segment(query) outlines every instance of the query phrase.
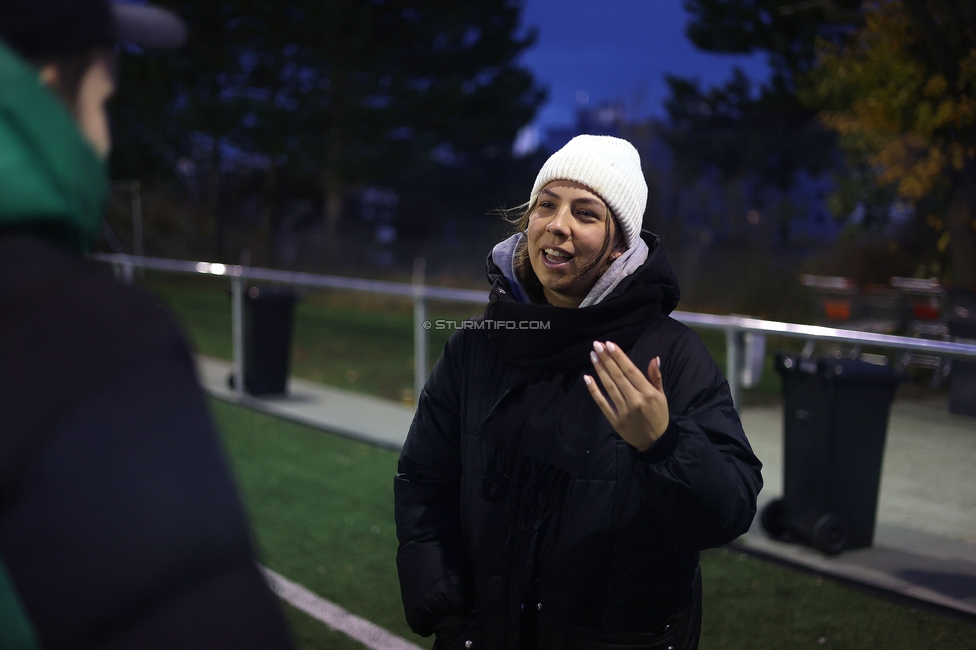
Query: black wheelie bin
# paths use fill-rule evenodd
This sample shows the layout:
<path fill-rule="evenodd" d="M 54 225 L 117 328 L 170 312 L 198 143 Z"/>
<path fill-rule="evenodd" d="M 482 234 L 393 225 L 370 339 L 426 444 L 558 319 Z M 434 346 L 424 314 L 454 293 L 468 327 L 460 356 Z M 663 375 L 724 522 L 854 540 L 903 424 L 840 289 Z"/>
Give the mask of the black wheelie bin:
<path fill-rule="evenodd" d="M 952 361 L 950 376 L 950 396 L 949 409 L 952 414 L 976 417 L 976 360 L 960 358 Z M 976 343 L 976 308 L 957 306 L 947 318 L 948 331 L 954 341 L 966 343 Z"/>
<path fill-rule="evenodd" d="M 251 395 L 280 395 L 286 392 L 290 366 L 291 344 L 296 296 L 294 292 L 286 290 L 251 287 L 246 294 L 244 302 L 244 388 Z"/>
<path fill-rule="evenodd" d="M 770 502 L 761 512 L 761 524 L 773 538 L 797 540 L 809 544 L 826 554 L 833 555 L 847 549 L 870 547 L 873 541 L 883 454 L 891 403 L 901 375 L 887 367 L 847 358 L 806 358 L 777 354 L 775 367 L 782 377 L 784 402 L 783 497 Z"/>

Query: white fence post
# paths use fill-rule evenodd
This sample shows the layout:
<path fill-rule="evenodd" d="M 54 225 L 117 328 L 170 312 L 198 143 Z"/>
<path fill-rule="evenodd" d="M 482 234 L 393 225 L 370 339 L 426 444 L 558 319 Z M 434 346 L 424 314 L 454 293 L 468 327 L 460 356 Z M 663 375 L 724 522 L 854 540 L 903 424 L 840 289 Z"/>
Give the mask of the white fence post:
<path fill-rule="evenodd" d="M 414 262 L 412 279 L 413 287 L 414 317 L 414 380 L 415 398 L 418 402 L 427 378 L 428 338 L 427 329 L 429 325 L 427 321 L 427 311 L 426 298 L 424 293 L 425 271 L 426 263 L 424 257 L 418 257 Z"/>
<path fill-rule="evenodd" d="M 233 356 L 232 369 L 234 381 L 234 392 L 239 399 L 244 396 L 245 377 L 244 358 L 244 279 L 238 276 L 231 278 L 232 308 L 232 352 Z"/>
<path fill-rule="evenodd" d="M 134 270 L 132 262 L 130 258 L 126 257 L 121 264 L 122 275 L 121 280 L 126 284 L 132 284 L 134 280 Z"/>
<path fill-rule="evenodd" d="M 743 337 L 744 343 L 742 362 L 742 388 L 752 388 L 758 385 L 763 373 L 766 349 L 766 338 L 764 334 L 753 332 L 746 332 Z"/>
<path fill-rule="evenodd" d="M 736 327 L 728 327 L 726 331 L 727 365 L 726 374 L 734 406 L 738 409 L 741 405 L 742 389 L 742 373 L 744 354 L 744 333 Z"/>

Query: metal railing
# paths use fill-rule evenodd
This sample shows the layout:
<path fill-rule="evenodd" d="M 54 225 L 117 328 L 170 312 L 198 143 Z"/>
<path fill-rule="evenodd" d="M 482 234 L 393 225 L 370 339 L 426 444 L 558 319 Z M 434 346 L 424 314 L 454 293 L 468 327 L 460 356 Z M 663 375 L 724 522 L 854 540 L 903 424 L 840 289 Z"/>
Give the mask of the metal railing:
<path fill-rule="evenodd" d="M 424 284 L 424 269 L 422 261 L 415 263 L 411 284 L 211 263 L 134 256 L 122 254 L 92 254 L 90 258 L 113 265 L 119 278 L 127 282 L 132 282 L 135 269 L 147 269 L 175 273 L 220 276 L 227 277 L 231 285 L 234 391 L 242 398 L 244 389 L 244 331 L 244 286 L 247 281 L 266 281 L 295 287 L 336 289 L 412 298 L 414 307 L 414 389 L 418 396 L 427 378 L 428 334 L 424 324 L 427 320 L 427 301 L 436 300 L 483 305 L 488 302 L 488 292 L 428 286 Z M 677 311 L 670 314 L 677 320 L 691 326 L 724 331 L 726 335 L 727 360 L 726 373 L 734 403 L 741 404 L 747 335 L 762 337 L 770 335 L 814 341 L 845 343 L 935 354 L 950 357 L 976 359 L 976 344 L 915 338 L 825 327 L 763 320 L 740 316 L 724 316 Z"/>

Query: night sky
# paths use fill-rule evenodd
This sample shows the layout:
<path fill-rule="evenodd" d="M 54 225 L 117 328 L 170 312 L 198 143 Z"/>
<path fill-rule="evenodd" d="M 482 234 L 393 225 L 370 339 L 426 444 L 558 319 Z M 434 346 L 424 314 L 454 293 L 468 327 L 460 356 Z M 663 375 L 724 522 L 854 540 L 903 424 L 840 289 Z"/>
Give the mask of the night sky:
<path fill-rule="evenodd" d="M 734 65 L 740 65 L 752 79 L 763 80 L 769 75 L 764 55 L 726 56 L 703 53 L 695 49 L 683 32 L 689 17 L 679 0 L 525 0 L 524 25 L 538 27 L 537 45 L 524 56 L 524 62 L 549 89 L 549 101 L 541 109 L 536 122 L 539 127 L 573 123 L 578 96 L 593 105 L 610 100 L 623 100 L 629 118 L 664 115 L 663 102 L 667 94 L 664 73 L 700 78 L 706 85 L 721 82 L 728 78 Z"/>

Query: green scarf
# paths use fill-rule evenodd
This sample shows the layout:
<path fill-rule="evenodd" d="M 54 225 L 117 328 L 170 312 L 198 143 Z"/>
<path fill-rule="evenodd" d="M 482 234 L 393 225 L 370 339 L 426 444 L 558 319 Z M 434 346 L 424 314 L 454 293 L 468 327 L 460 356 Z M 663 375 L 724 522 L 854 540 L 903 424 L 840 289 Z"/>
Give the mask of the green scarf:
<path fill-rule="evenodd" d="M 67 245 L 80 251 L 89 251 L 99 235 L 108 195 L 107 167 L 83 136 L 63 103 L 39 81 L 38 71 L 22 60 L 0 40 L 0 229 L 56 224 L 65 237 Z"/>
<path fill-rule="evenodd" d="M 40 645 L 32 623 L 7 572 L 2 559 L 0 559 L 0 623 L 0 650 L 38 650 Z"/>

